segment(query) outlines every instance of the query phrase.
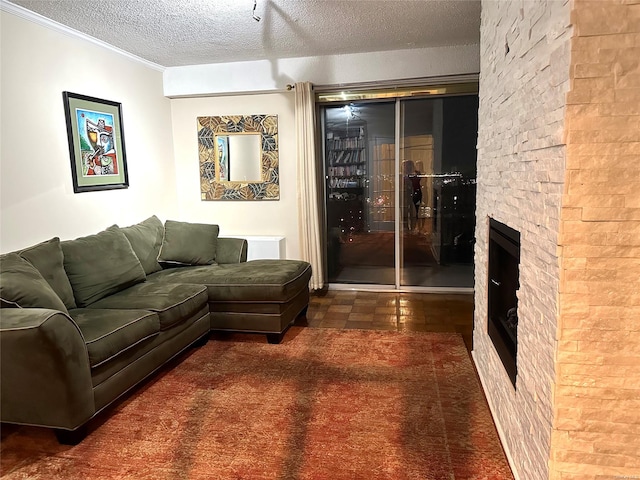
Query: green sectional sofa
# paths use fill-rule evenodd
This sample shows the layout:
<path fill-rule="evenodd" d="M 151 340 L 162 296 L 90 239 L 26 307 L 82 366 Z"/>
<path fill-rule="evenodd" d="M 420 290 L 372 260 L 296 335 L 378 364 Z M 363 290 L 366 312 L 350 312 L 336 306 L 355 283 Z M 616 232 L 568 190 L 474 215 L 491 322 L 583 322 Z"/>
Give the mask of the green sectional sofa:
<path fill-rule="evenodd" d="M 243 239 L 218 237 L 218 226 L 213 225 L 160 220 L 154 216 L 138 224 L 122 228 L 114 225 L 101 232 L 74 240 L 60 241 L 57 237 L 23 250 L 2 255 L 0 261 L 0 422 L 53 427 L 61 443 L 78 443 L 86 433 L 87 422 L 169 361 L 194 344 L 205 343 L 211 330 L 265 333 L 270 343 L 279 343 L 287 329 L 308 307 L 311 267 L 307 262 L 292 260 L 247 260 L 247 242 Z"/>

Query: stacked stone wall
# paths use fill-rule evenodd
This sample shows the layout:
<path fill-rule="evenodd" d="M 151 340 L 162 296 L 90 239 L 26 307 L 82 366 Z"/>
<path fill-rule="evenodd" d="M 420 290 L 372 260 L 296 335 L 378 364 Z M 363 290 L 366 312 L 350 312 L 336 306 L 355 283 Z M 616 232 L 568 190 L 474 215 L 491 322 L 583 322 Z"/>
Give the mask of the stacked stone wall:
<path fill-rule="evenodd" d="M 558 299 L 560 268 L 558 244 L 561 203 L 565 178 L 565 157 L 564 124 L 566 95 L 569 87 L 569 73 L 571 29 L 571 3 L 563 1 L 488 1 L 482 1 L 480 98 L 479 117 L 477 207 L 476 215 L 474 359 L 508 457 L 517 478 L 539 480 L 548 478 L 554 408 L 553 389 L 557 343 Z M 511 383 L 487 333 L 487 304 L 488 222 L 489 216 L 521 232 L 520 288 L 518 292 L 518 375 L 515 389 Z"/>
<path fill-rule="evenodd" d="M 617 0 L 597 1 L 576 0 L 572 14 L 574 33 L 571 45 L 571 87 L 567 99 L 566 115 L 567 167 L 560 227 L 561 270 L 557 365 L 550 475 L 553 480 L 587 480 L 640 479 L 640 1 Z"/>

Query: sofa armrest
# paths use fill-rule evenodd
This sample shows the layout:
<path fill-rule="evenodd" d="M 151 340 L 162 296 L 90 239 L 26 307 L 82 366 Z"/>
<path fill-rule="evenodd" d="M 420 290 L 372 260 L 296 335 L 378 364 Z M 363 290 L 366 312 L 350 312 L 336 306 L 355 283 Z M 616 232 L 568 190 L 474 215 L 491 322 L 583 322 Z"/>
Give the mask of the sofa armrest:
<path fill-rule="evenodd" d="M 0 315 L 0 421 L 5 422 L 73 430 L 82 425 L 94 415 L 95 407 L 89 360 L 84 338 L 77 325 L 68 315 L 55 310 L 32 308 L 4 308 Z"/>
<path fill-rule="evenodd" d="M 247 251 L 248 243 L 246 239 L 225 237 L 219 237 L 218 240 L 216 256 L 216 262 L 220 264 L 226 264 L 246 262 L 247 258 Z"/>

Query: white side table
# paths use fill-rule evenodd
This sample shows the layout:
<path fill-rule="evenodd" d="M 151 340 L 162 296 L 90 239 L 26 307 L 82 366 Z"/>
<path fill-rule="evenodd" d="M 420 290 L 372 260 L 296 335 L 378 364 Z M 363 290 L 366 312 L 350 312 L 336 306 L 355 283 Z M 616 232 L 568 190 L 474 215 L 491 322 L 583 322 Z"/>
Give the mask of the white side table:
<path fill-rule="evenodd" d="M 238 235 L 237 237 L 246 239 L 248 243 L 248 251 L 247 260 L 262 259 L 284 259 L 286 255 L 285 238 L 284 236 L 246 236 Z"/>

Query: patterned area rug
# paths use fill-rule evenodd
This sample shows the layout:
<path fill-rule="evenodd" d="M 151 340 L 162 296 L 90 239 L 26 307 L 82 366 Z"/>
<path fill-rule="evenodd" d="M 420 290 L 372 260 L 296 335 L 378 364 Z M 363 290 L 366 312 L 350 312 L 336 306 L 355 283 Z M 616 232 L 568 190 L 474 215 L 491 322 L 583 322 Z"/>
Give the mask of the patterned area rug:
<path fill-rule="evenodd" d="M 87 438 L 75 447 L 59 445 L 50 430 L 30 427 L 5 427 L 2 432 L 1 457 L 3 478 L 12 479 L 357 479 L 507 480 L 513 478 L 498 440 L 497 434 L 462 337 L 456 334 L 319 329 L 293 327 L 280 345 L 266 344 L 264 336 L 244 335 L 216 336 L 205 345 L 188 353 L 93 423 Z"/>

